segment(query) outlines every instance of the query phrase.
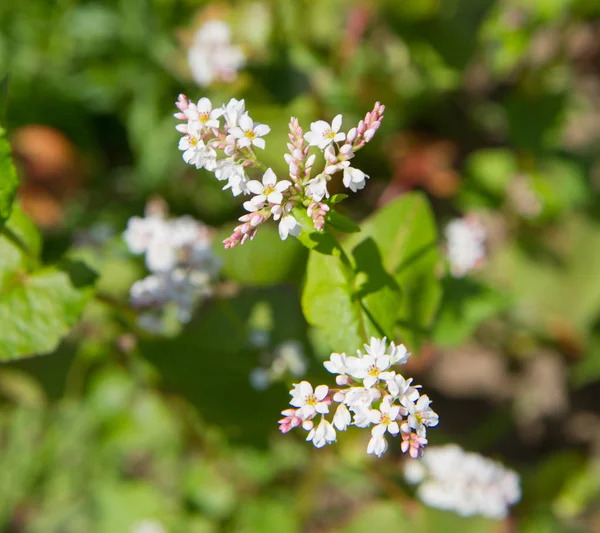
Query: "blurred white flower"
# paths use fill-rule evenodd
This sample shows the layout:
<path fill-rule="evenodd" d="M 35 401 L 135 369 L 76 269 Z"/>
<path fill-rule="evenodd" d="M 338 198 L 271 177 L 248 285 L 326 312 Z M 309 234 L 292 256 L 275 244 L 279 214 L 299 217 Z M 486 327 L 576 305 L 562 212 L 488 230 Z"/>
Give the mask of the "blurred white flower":
<path fill-rule="evenodd" d="M 188 216 L 171 219 L 166 219 L 162 216 L 150 214 L 146 218 L 132 217 L 124 234 L 124 239 L 131 251 L 137 254 L 145 253 L 145 259 L 150 275 L 134 283 L 130 289 L 130 298 L 133 306 L 144 311 L 140 316 L 139 322 L 142 327 L 155 332 L 161 329 L 156 318 L 160 316 L 159 310 L 168 305 L 175 305 L 179 322 L 186 323 L 191 319 L 193 309 L 200 299 L 210 294 L 212 290 L 211 284 L 218 274 L 220 267 L 220 260 L 212 253 L 211 241 L 208 228 L 199 222 Z"/>
<path fill-rule="evenodd" d="M 231 27 L 223 20 L 210 20 L 202 25 L 195 33 L 192 46 L 188 49 L 188 63 L 195 81 L 201 86 L 208 86 L 215 81 L 226 82 L 233 82 L 237 77 L 237 72 L 245 63 L 245 57 L 240 47 L 232 44 Z"/>
<path fill-rule="evenodd" d="M 485 230 L 477 218 L 473 216 L 468 216 L 461 219 L 454 219 L 446 226 L 445 233 L 447 244 L 447 254 L 450 265 L 451 272 L 454 277 L 463 277 L 470 271 L 480 265 L 486 257 L 485 246 L 486 234 Z"/>
<path fill-rule="evenodd" d="M 455 512 L 463 516 L 482 515 L 489 518 L 502 519 L 508 514 L 509 507 L 520 500 L 521 494 L 519 477 L 514 471 L 507 469 L 497 462 L 475 453 L 466 452 L 456 445 L 451 444 L 445 446 L 429 448 L 422 459 L 406 461 L 404 472 L 405 478 L 409 483 L 418 484 L 417 495 L 421 501 L 432 507 Z"/>

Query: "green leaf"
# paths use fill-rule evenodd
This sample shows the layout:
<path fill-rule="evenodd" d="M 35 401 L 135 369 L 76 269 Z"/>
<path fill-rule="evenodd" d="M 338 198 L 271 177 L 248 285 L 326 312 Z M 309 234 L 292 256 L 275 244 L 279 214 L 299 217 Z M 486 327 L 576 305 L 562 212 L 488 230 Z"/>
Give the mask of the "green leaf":
<path fill-rule="evenodd" d="M 302 306 L 306 319 L 312 325 L 323 330 L 326 338 L 332 350 L 339 352 L 354 353 L 363 343 L 363 329 L 361 325 L 361 315 L 360 301 L 352 299 L 352 288 L 348 279 L 343 272 L 340 258 L 336 256 L 323 254 L 311 251 L 308 262 L 306 276 L 306 281 L 302 297 Z"/>
<path fill-rule="evenodd" d="M 24 273 L 16 273 L 12 283 L 4 288 L 0 302 L 0 321 L 2 328 L 0 335 L 0 360 L 8 360 L 30 355 L 39 355 L 51 352 L 55 349 L 62 338 L 76 321 L 92 294 L 90 286 L 77 287 L 67 272 L 54 268 L 47 268 L 37 271 L 32 275 Z"/>
<path fill-rule="evenodd" d="M 39 233 L 18 207 L 13 213 L 5 228 L 6 234 L 0 237 L 0 325 L 0 361 L 34 355 L 40 355 L 53 351 L 77 319 L 92 295 L 96 274 L 80 261 L 66 260 L 56 267 L 38 269 L 40 246 Z"/>
<path fill-rule="evenodd" d="M 312 219 L 308 216 L 305 209 L 298 208 L 294 208 L 292 214 L 301 225 L 302 229 L 300 234 L 297 238 L 306 248 L 317 251 L 322 254 L 331 255 L 338 247 L 336 240 L 329 234 L 323 231 L 319 231 L 315 230 Z"/>
<path fill-rule="evenodd" d="M 397 333 L 402 341 L 412 346 L 418 345 L 428 334 L 438 308 L 441 296 L 441 286 L 436 274 L 436 267 L 439 261 L 439 250 L 437 244 L 437 231 L 432 212 L 424 195 L 420 193 L 412 193 L 401 196 L 380 209 L 361 225 L 361 235 L 349 237 L 344 246 L 350 246 L 366 236 L 371 236 L 381 253 L 385 270 L 393 276 L 402 292 L 402 297 L 395 314 L 395 319 L 398 323 Z"/>
<path fill-rule="evenodd" d="M 341 214 L 334 210 L 330 210 L 326 217 L 326 223 L 330 224 L 333 228 L 341 232 L 346 233 L 356 233 L 361 231 L 359 225 L 349 218 Z"/>
<path fill-rule="evenodd" d="M 11 157 L 11 149 L 5 134 L 5 130 L 0 127 L 0 231 L 5 222 L 9 217 L 19 181 Z"/>
<path fill-rule="evenodd" d="M 443 284 L 443 298 L 441 306 L 436 322 L 433 334 L 435 342 L 441 346 L 448 347 L 457 346 L 466 340 L 475 330 L 480 323 L 495 315 L 508 306 L 510 299 L 501 293 L 468 278 L 457 279 L 448 277 Z"/>
<path fill-rule="evenodd" d="M 306 259 L 306 252 L 296 239 L 291 237 L 282 242 L 276 228 L 271 225 L 266 225 L 260 229 L 252 243 L 226 250 L 219 244 L 223 239 L 214 239 L 217 244 L 215 252 L 223 260 L 223 272 L 224 276 L 248 285 L 264 286 L 277 284 L 291 279 L 293 272 L 302 267 Z M 232 230 L 228 230 L 229 235 Z"/>
<path fill-rule="evenodd" d="M 381 337 L 385 336 L 392 337 L 396 319 L 401 302 L 401 292 L 395 280 L 383 267 L 380 252 L 372 238 L 366 238 L 352 249 L 353 262 L 348 264 L 349 259 L 332 255 L 328 256 L 311 251 L 309 259 L 304 290 L 302 297 L 302 304 L 305 315 L 310 324 L 322 329 L 328 342 L 333 350 L 352 353 L 372 336 Z"/>

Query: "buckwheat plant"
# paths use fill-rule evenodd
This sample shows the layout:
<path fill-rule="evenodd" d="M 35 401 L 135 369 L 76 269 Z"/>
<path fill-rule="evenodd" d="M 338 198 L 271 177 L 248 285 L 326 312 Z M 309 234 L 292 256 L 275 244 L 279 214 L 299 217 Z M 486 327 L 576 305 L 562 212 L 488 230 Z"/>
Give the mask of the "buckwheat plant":
<path fill-rule="evenodd" d="M 380 456 L 389 448 L 385 435 L 401 436 L 401 450 L 414 458 L 420 457 L 427 442 L 426 434 L 427 428 L 438 425 L 438 416 L 431 408 L 428 396 L 420 394 L 418 385 L 412 385 L 412 378 L 407 379 L 393 369 L 409 360 L 410 355 L 404 345 L 387 344 L 386 339 L 371 338 L 370 343 L 364 345 L 365 353 L 358 350 L 356 357 L 333 352 L 324 365 L 329 372 L 336 375 L 337 387 L 331 388 L 323 384 L 315 388 L 307 381 L 300 382 L 290 391 L 292 408 L 282 411 L 284 417 L 279 421 L 281 433 L 285 433 L 298 426 L 308 432 L 306 440 L 312 442 L 318 449 L 337 440 L 336 431 L 344 431 L 351 425 L 365 429 L 370 428 L 371 434 L 366 453 Z"/>
<path fill-rule="evenodd" d="M 288 175 L 283 180 L 259 161 L 256 149 L 264 150 L 266 146 L 264 137 L 271 131 L 269 126 L 255 122 L 249 115 L 243 100 L 232 99 L 225 105 L 214 108 L 209 98 L 202 98 L 195 104 L 184 95 L 180 95 L 176 105 L 180 111 L 173 116 L 184 122 L 175 127 L 184 135 L 178 144 L 185 162 L 199 169 L 204 168 L 214 174 L 234 196 L 242 194 L 253 196 L 242 205 L 248 213 L 239 218 L 240 224 L 224 242 L 226 248 L 232 248 L 254 238 L 260 225 L 271 218 L 278 222 L 280 238 L 284 240 L 290 235 L 298 236 L 303 226 L 294 213 L 298 210 L 306 212 L 311 223 L 317 231 L 323 231 L 332 201 L 328 189 L 328 182 L 341 171 L 344 186 L 354 192 L 364 188 L 369 176 L 361 170 L 351 166 L 351 161 L 357 151 L 373 138 L 381 123 L 385 107 L 377 102 L 372 110 L 358 124 L 346 133 L 341 130 L 343 116 L 337 115 L 330 124 L 321 120 L 312 123 L 306 134 L 295 117 L 290 118 L 288 152 L 283 156 L 289 167 Z M 311 145 L 319 148 L 319 170 L 314 172 L 318 155 L 309 153 Z M 248 172 L 252 169 L 263 173 L 261 179 L 250 179 Z"/>

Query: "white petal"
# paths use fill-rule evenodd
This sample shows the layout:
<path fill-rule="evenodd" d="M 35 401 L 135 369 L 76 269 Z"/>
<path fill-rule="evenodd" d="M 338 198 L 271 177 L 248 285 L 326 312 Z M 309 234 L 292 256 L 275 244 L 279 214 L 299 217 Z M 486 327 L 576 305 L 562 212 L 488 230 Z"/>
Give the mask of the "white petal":
<path fill-rule="evenodd" d="M 265 149 L 266 144 L 264 139 L 260 138 L 255 138 L 252 142 L 253 145 L 261 149 Z"/>
<path fill-rule="evenodd" d="M 316 397 L 318 401 L 322 401 L 327 395 L 329 388 L 325 385 L 319 385 L 315 390 L 315 397 Z"/>
<path fill-rule="evenodd" d="M 252 180 L 247 183 L 247 187 L 252 193 L 257 194 L 262 194 L 264 188 L 263 184 L 256 180 Z"/>
<path fill-rule="evenodd" d="M 265 172 L 262 179 L 262 182 L 264 186 L 274 186 L 277 180 L 277 178 L 275 174 L 271 168 L 268 168 Z"/>
<path fill-rule="evenodd" d="M 239 119 L 239 125 L 242 130 L 247 131 L 252 131 L 253 129 L 253 122 L 251 118 L 247 115 L 242 115 Z"/>
<path fill-rule="evenodd" d="M 332 124 L 332 128 L 331 126 L 332 131 L 337 132 L 339 131 L 342 123 L 342 116 L 343 115 L 339 114 L 333 119 Z M 345 139 L 345 134 L 344 137 Z"/>
<path fill-rule="evenodd" d="M 283 192 L 289 188 L 292 184 L 290 181 L 286 180 L 282 180 L 275 185 L 276 190 L 280 192 Z"/>
<path fill-rule="evenodd" d="M 267 134 L 271 131 L 271 129 L 268 125 L 264 124 L 259 124 L 254 128 L 254 132 L 256 135 L 261 137 Z"/>

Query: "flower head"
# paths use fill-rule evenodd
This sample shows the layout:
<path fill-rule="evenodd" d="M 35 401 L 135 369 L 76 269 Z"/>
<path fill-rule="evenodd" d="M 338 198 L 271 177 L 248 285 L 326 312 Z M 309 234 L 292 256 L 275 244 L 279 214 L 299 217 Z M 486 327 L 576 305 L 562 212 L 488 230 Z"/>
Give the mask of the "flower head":
<path fill-rule="evenodd" d="M 289 404 L 298 408 L 303 419 L 309 418 L 315 415 L 316 413 L 325 414 L 329 412 L 329 403 L 326 399 L 329 390 L 326 385 L 320 385 L 313 391 L 312 385 L 305 380 L 298 384 L 294 384 L 294 388 L 290 392 L 292 399 Z"/>
<path fill-rule="evenodd" d="M 233 127 L 229 130 L 232 137 L 237 140 L 237 145 L 241 148 L 253 146 L 263 149 L 265 148 L 265 140 L 261 138 L 270 132 L 270 127 L 264 124 L 255 124 L 247 114 L 242 114 L 238 120 L 238 126 Z"/>
<path fill-rule="evenodd" d="M 262 179 L 262 183 L 256 180 L 248 182 L 247 186 L 250 191 L 256 195 L 251 201 L 256 205 L 262 204 L 266 201 L 272 204 L 281 204 L 283 197 L 282 193 L 288 189 L 291 185 L 291 181 L 285 180 L 277 182 L 277 178 L 273 171 L 269 168 L 264 174 Z"/>
<path fill-rule="evenodd" d="M 319 149 L 324 150 L 330 143 L 343 141 L 346 138 L 344 132 L 339 132 L 342 122 L 342 115 L 338 114 L 333 120 L 331 125 L 325 121 L 321 120 L 311 123 L 311 131 L 306 133 L 304 137 L 310 146 L 318 146 Z"/>

